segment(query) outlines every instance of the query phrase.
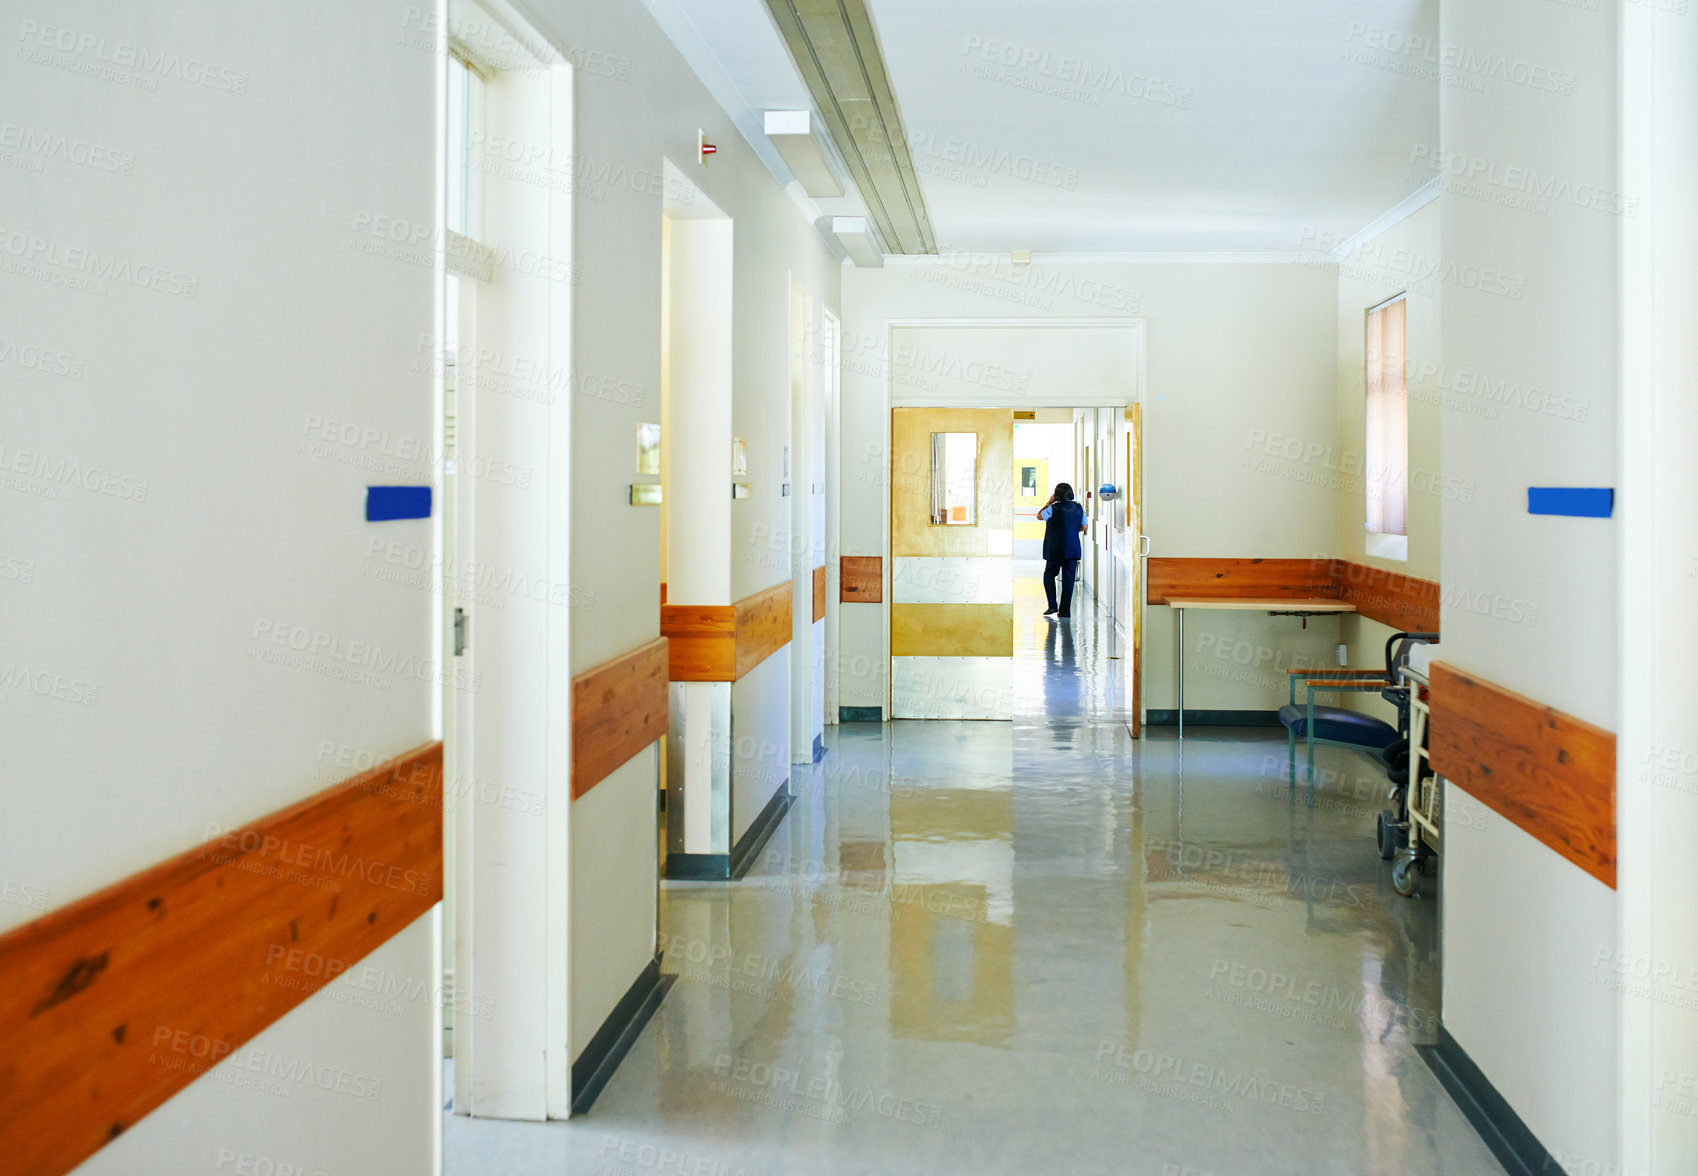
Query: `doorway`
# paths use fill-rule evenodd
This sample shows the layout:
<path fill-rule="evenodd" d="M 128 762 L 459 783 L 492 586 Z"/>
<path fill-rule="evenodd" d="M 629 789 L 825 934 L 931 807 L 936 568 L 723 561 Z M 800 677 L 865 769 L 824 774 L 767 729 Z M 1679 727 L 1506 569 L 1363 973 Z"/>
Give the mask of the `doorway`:
<path fill-rule="evenodd" d="M 888 389 L 892 425 L 889 446 L 890 603 L 886 605 L 891 663 L 890 715 L 906 717 L 897 685 L 904 639 L 900 623 L 906 602 L 896 586 L 904 564 L 899 503 L 914 497 L 916 479 L 923 480 L 920 507 L 927 506 L 932 466 L 913 439 L 899 436 L 900 414 L 1007 410 L 1022 439 L 998 465 L 1008 520 L 1010 655 L 1031 670 L 1042 656 L 1047 636 L 1034 623 L 1044 615 L 1041 552 L 1043 528 L 1035 516 L 1057 481 L 1071 481 L 1088 520 L 1074 602 L 1089 613 L 1092 676 L 1112 675 L 1114 680 L 1080 694 L 1067 712 L 1092 721 L 1124 722 L 1133 735 L 1141 734 L 1141 645 L 1144 560 L 1149 551 L 1141 502 L 1140 408 L 1145 386 L 1145 323 L 1139 319 L 960 319 L 903 321 L 890 324 Z M 1007 715 L 1036 714 L 1044 692 L 1038 684 L 1011 685 Z M 1087 626 L 1074 619 L 1071 638 L 1057 631 L 1053 645 L 1058 651 L 1071 640 L 1076 666 Z M 1030 629 L 1016 630 L 1027 598 L 1036 602 Z"/>
<path fill-rule="evenodd" d="M 1014 425 L 1015 560 L 1014 565 L 1014 714 L 1016 721 L 1027 720 L 1125 723 L 1135 737 L 1140 730 L 1138 705 L 1142 564 L 1140 489 L 1133 441 L 1140 421 L 1139 406 L 1029 409 Z M 1082 537 L 1078 577 L 1066 624 L 1046 615 L 1045 560 L 1041 557 L 1046 524 L 1037 514 L 1059 483 L 1068 483 L 1086 512 L 1087 534 Z"/>

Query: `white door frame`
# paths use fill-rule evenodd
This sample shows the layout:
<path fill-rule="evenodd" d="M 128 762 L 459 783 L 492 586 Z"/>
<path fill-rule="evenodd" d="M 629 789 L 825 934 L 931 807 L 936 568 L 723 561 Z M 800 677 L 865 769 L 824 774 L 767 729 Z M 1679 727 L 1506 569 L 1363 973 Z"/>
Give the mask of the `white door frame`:
<path fill-rule="evenodd" d="M 884 400 L 881 413 L 882 445 L 886 475 L 882 480 L 881 520 L 884 587 L 881 609 L 883 642 L 882 655 L 885 676 L 884 707 L 887 718 L 891 715 L 891 557 L 892 457 L 891 408 L 896 407 L 953 407 L 1068 408 L 1120 405 L 1147 399 L 1147 350 L 1148 320 L 1141 316 L 1097 317 L 903 317 L 882 319 L 885 367 Z M 1134 329 L 1133 395 L 1081 400 L 1077 395 L 1032 396 L 1015 393 L 987 393 L 984 399 L 970 405 L 928 400 L 925 396 L 897 396 L 895 388 L 894 335 L 899 328 L 952 328 L 1033 329 L 1118 327 Z"/>
<path fill-rule="evenodd" d="M 466 724 L 470 746 L 457 750 L 445 802 L 455 805 L 456 926 L 445 929 L 454 955 L 457 1009 L 479 1013 L 454 1017 L 455 1111 L 479 1116 L 536 1120 L 568 1116 L 573 1043 L 570 1039 L 570 610 L 543 606 L 515 593 L 497 610 L 468 609 L 479 679 L 461 681 L 457 703 L 478 711 L 536 690 L 541 706 L 522 723 Z M 448 590 L 461 568 L 493 566 L 509 577 L 541 575 L 552 584 L 570 584 L 571 397 L 551 403 L 496 396 L 477 403 L 475 373 L 460 379 L 460 454 L 457 567 L 443 567 Z M 570 158 L 573 121 L 573 69 L 560 47 L 529 24 L 504 0 L 449 0 L 451 21 L 490 20 L 517 34 L 509 57 L 524 53 L 537 68 L 485 71 L 486 117 L 502 133 L 549 144 L 557 158 Z M 550 371 L 568 367 L 573 311 L 571 284 L 484 263 L 476 299 L 479 339 L 504 350 L 516 339 Z M 482 235 L 509 248 L 520 244 L 559 260 L 573 256 L 573 194 L 505 181 L 505 189 L 486 178 Z M 523 501 L 495 482 L 480 496 L 469 460 L 520 463 L 531 472 Z M 519 776 L 540 794 L 543 816 L 502 808 L 484 793 Z"/>
<path fill-rule="evenodd" d="M 822 305 L 821 315 L 822 339 L 825 344 L 824 361 L 826 430 L 823 479 L 826 485 L 825 550 L 828 582 L 825 615 L 825 725 L 838 724 L 840 705 L 838 651 L 840 647 L 841 545 L 841 419 L 841 350 L 842 326 L 840 317 Z"/>
<path fill-rule="evenodd" d="M 790 501 L 784 548 L 792 590 L 792 629 L 789 655 L 791 664 L 789 714 L 791 741 L 790 759 L 792 766 L 812 763 L 813 732 L 812 709 L 812 561 L 814 544 L 811 487 L 814 476 L 811 447 L 816 372 L 813 351 L 818 344 L 816 298 L 808 287 L 795 272 L 787 272 L 787 330 L 789 357 L 786 374 L 790 385 L 789 470 L 781 470 L 781 477 L 788 481 Z"/>

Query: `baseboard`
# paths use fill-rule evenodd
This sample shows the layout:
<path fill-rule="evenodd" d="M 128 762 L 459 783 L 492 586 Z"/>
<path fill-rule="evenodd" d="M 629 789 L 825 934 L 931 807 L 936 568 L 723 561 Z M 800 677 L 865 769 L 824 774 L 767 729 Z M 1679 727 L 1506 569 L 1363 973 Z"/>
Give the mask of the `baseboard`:
<path fill-rule="evenodd" d="M 793 800 L 787 781 L 779 787 L 728 854 L 692 854 L 672 852 L 666 855 L 665 875 L 668 879 L 699 881 L 727 881 L 743 878 L 787 812 Z"/>
<path fill-rule="evenodd" d="M 571 1114 L 579 1115 L 587 1112 L 649 1020 L 677 977 L 660 973 L 661 956 L 657 953 L 616 1005 L 571 1067 Z"/>
<path fill-rule="evenodd" d="M 729 857 L 729 877 L 734 880 L 744 877 L 787 812 L 793 800 L 787 779 L 775 792 L 733 847 Z"/>
<path fill-rule="evenodd" d="M 839 706 L 839 723 L 846 723 L 870 722 L 874 723 L 883 722 L 883 711 L 881 707 L 853 706 Z"/>
<path fill-rule="evenodd" d="M 689 854 L 670 851 L 666 856 L 665 867 L 665 878 L 673 880 L 726 880 L 730 878 L 730 854 Z"/>
<path fill-rule="evenodd" d="M 1238 727 L 1277 727 L 1281 725 L 1276 711 L 1254 710 L 1200 710 L 1186 709 L 1185 714 L 1186 725 Z M 1148 709 L 1146 713 L 1145 724 L 1152 726 L 1177 726 L 1177 710 Z"/>
<path fill-rule="evenodd" d="M 1436 1045 L 1417 1045 L 1418 1051 L 1482 1139 L 1511 1176 L 1560 1176 L 1565 1170 L 1546 1149 L 1441 1022 Z"/>

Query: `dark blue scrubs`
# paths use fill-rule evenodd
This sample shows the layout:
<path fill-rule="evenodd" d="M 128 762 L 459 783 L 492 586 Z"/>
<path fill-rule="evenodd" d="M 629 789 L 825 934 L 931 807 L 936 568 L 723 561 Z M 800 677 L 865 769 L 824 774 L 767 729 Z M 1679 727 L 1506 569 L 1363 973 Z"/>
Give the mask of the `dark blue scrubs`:
<path fill-rule="evenodd" d="M 1056 502 L 1039 516 L 1047 521 L 1042 552 L 1045 562 L 1044 583 L 1049 609 L 1063 617 L 1069 616 L 1075 581 L 1077 564 L 1083 554 L 1079 528 L 1085 525 L 1085 515 L 1082 506 L 1076 501 Z M 1058 607 L 1056 591 L 1056 579 L 1059 572 L 1062 579 L 1062 590 Z"/>

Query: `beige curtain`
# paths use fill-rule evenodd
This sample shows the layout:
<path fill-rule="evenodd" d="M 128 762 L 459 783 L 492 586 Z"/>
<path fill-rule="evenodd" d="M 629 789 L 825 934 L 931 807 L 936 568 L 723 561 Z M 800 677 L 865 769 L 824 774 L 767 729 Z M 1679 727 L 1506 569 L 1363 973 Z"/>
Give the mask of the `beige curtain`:
<path fill-rule="evenodd" d="M 931 525 L 945 525 L 949 522 L 947 489 L 948 481 L 948 434 L 935 432 L 931 436 L 931 505 Z"/>
<path fill-rule="evenodd" d="M 1364 478 L 1366 501 L 1366 530 L 1374 533 L 1407 535 L 1408 456 L 1407 393 L 1405 378 L 1405 301 L 1400 298 L 1367 314 L 1365 349 L 1366 367 L 1366 444 Z"/>

